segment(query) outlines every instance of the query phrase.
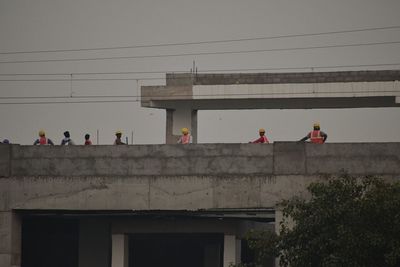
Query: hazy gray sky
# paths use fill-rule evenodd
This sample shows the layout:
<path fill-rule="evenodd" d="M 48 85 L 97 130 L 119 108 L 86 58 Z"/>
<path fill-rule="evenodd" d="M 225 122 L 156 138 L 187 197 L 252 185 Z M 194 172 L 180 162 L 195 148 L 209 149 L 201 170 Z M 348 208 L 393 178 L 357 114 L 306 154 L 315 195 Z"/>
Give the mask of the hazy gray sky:
<path fill-rule="evenodd" d="M 164 143 L 165 129 L 165 111 L 141 108 L 135 97 L 127 98 L 138 94 L 138 86 L 145 84 L 160 85 L 164 83 L 162 74 L 113 74 L 81 75 L 80 73 L 101 73 L 158 71 L 162 72 L 190 70 L 194 59 L 199 71 L 284 68 L 310 68 L 289 71 L 310 71 L 313 66 L 315 71 L 381 69 L 398 69 L 400 65 L 384 66 L 368 66 L 318 69 L 318 67 L 384 64 L 400 64 L 400 44 L 240 54 L 234 55 L 188 56 L 97 60 L 9 63 L 4 62 L 79 58 L 122 57 L 215 51 L 230 51 L 374 42 L 400 41 L 400 29 L 383 30 L 309 37 L 287 38 L 218 44 L 75 51 L 30 53 L 10 53 L 39 51 L 121 47 L 158 44 L 195 42 L 349 30 L 393 26 L 400 26 L 400 0 L 249 0 L 245 1 L 227 0 L 140 0 L 130 1 L 68 0 L 0 0 L 0 74 L 13 74 L 9 76 L 0 75 L 0 139 L 9 138 L 13 143 L 30 144 L 37 138 L 38 129 L 44 129 L 49 137 L 59 144 L 64 130 L 69 130 L 76 143 L 82 144 L 85 132 L 92 134 L 92 140 L 96 142 L 96 130 L 100 132 L 100 144 L 112 144 L 114 137 L 114 132 L 120 128 L 128 138 L 134 131 L 134 142 L 138 144 Z M 400 142 L 400 108 L 381 108 L 377 109 L 212 111 L 199 111 L 199 142 L 246 142 L 257 137 L 257 128 L 266 127 L 268 137 L 273 141 L 298 140 L 309 131 L 314 121 L 319 121 L 323 129 L 328 133 L 330 142 Z M 46 102 L 109 101 L 134 100 L 129 102 L 33 104 L 15 104 L 23 102 Z M 57 97 L 65 98 L 22 98 L 4 99 L 8 97 Z M 42 76 L 23 76 L 15 74 L 47 74 Z M 117 79 L 133 78 L 138 80 L 103 80 L 108 78 Z M 100 96 L 124 96 L 119 98 L 105 98 Z M 33 79 L 65 81 L 29 81 Z M 96 79 L 91 81 L 76 81 L 76 79 Z M 3 81 L 12 79 L 27 81 Z"/>

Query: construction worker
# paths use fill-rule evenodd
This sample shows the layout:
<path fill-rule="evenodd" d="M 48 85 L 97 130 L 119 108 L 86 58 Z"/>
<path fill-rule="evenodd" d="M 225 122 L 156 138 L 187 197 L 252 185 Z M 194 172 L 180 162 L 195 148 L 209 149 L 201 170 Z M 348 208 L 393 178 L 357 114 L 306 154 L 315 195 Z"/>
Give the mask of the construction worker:
<path fill-rule="evenodd" d="M 90 139 L 90 135 L 89 134 L 85 134 L 85 138 L 84 136 L 85 140 L 84 146 L 85 145 L 92 145 L 92 143 Z"/>
<path fill-rule="evenodd" d="M 192 143 L 192 137 L 189 133 L 189 129 L 187 128 L 182 128 L 181 130 L 182 134 L 181 136 L 177 142 L 177 143 L 184 144 L 188 144 Z"/>
<path fill-rule="evenodd" d="M 251 143 L 269 143 L 269 141 L 267 137 L 265 135 L 265 129 L 261 128 L 260 127 L 259 132 L 260 137 L 254 141 L 249 142 Z"/>
<path fill-rule="evenodd" d="M 305 136 L 305 137 L 298 141 L 303 142 L 309 139 L 311 143 L 322 144 L 327 140 L 327 134 L 320 130 L 320 124 L 318 123 L 314 123 L 313 127 L 313 131 L 312 131 Z"/>
<path fill-rule="evenodd" d="M 126 144 L 121 141 L 122 132 L 120 131 L 118 131 L 115 133 L 116 137 L 116 138 L 114 142 L 114 145 L 123 145 Z"/>
<path fill-rule="evenodd" d="M 54 144 L 51 139 L 47 138 L 46 138 L 44 130 L 40 130 L 38 134 L 39 136 L 39 138 L 35 140 L 34 144 L 32 145 L 54 145 Z"/>
<path fill-rule="evenodd" d="M 61 142 L 61 145 L 75 145 L 75 144 L 71 138 L 70 139 L 70 135 L 69 131 L 66 131 L 62 134 L 64 134 L 64 137 Z"/>

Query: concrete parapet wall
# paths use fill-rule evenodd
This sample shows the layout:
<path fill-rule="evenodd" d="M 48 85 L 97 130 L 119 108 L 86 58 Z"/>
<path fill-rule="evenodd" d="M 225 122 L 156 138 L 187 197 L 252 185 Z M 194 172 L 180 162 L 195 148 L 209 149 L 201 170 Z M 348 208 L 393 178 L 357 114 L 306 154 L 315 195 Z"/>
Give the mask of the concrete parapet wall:
<path fill-rule="evenodd" d="M 53 146 L 12 146 L 11 172 L 10 176 L 95 176 L 170 175 L 221 175 L 232 174 L 237 175 L 272 174 L 272 161 L 273 145 L 264 146 L 243 144 L 229 144 L 223 145 L 209 144 L 207 145 L 146 145 L 124 146 Z"/>
<path fill-rule="evenodd" d="M 171 145 L 97 146 L 28 146 L 10 145 L 2 148 L 0 158 L 5 169 L 0 180 L 0 211 L 7 211 L 15 209 L 32 210 L 44 209 L 67 210 L 184 210 L 246 208 L 272 208 L 281 200 L 297 195 L 305 194 L 307 185 L 312 182 L 339 175 L 343 172 L 360 176 L 371 175 L 378 175 L 391 180 L 400 180 L 400 143 L 358 143 L 317 145 L 291 142 L 277 142 L 273 144 L 217 144 Z"/>
<path fill-rule="evenodd" d="M 242 84 L 269 84 L 292 83 L 316 83 L 349 82 L 361 82 L 384 81 L 393 81 L 400 80 L 400 70 L 382 70 L 380 71 L 348 71 L 326 72 L 309 72 L 287 73 L 242 73 L 220 74 L 197 74 L 194 76 L 193 83 L 195 85 Z"/>
<path fill-rule="evenodd" d="M 342 143 L 318 145 L 293 142 L 277 142 L 269 145 L 251 144 L 208 144 L 176 145 L 79 146 L 25 146 L 13 145 L 0 147 L 0 175 L 4 177 L 11 176 L 15 177 L 24 176 L 105 176 L 189 175 L 193 176 L 206 175 L 216 176 L 225 175 L 291 175 L 338 174 L 343 171 L 353 174 L 400 174 L 400 143 Z"/>

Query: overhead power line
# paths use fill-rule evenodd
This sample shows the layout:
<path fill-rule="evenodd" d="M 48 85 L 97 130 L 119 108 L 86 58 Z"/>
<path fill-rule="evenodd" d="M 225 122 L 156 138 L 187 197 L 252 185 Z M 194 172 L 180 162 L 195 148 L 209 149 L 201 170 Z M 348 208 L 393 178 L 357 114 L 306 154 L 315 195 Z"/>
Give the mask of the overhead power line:
<path fill-rule="evenodd" d="M 119 80 L 131 80 L 135 81 L 140 80 L 164 80 L 166 77 L 146 77 L 124 78 L 71 78 L 71 76 L 92 75 L 123 75 L 146 74 L 155 74 L 178 73 L 189 73 L 188 71 L 178 70 L 171 71 L 167 70 L 163 71 L 143 71 L 121 72 L 92 72 L 70 73 L 0 73 L 0 76 L 68 76 L 68 78 L 58 79 L 53 78 L 49 79 L 0 79 L 0 81 L 8 82 L 13 81 L 63 81 L 67 82 L 76 81 Z M 388 63 L 366 64 L 342 65 L 311 66 L 299 67 L 287 67 L 265 68 L 241 68 L 219 69 L 207 69 L 198 71 L 197 74 L 233 72 L 247 72 L 266 71 L 308 70 L 328 69 L 343 68 L 387 67 L 400 66 L 400 62 L 398 63 Z M 174 79 L 178 79 L 181 77 L 174 77 Z M 186 79 L 186 77 L 182 77 L 182 79 Z"/>
<path fill-rule="evenodd" d="M 382 30 L 399 29 L 400 26 L 389 26 L 385 27 L 377 27 L 356 29 L 320 32 L 299 34 L 290 34 L 284 35 L 266 36 L 246 38 L 231 39 L 219 40 L 212 40 L 192 42 L 161 43 L 153 44 L 122 46 L 103 47 L 89 48 L 65 49 L 42 50 L 20 51 L 16 51 L 0 52 L 0 55 L 15 54 L 43 53 L 68 52 L 91 51 L 111 50 L 126 49 L 145 48 L 158 47 L 179 46 L 190 45 L 211 44 L 220 43 L 239 42 L 250 41 L 263 40 L 276 39 L 289 38 L 302 37 L 317 36 L 337 34 L 350 33 Z"/>
<path fill-rule="evenodd" d="M 8 102 L 0 103 L 0 105 L 12 105 L 31 104 L 81 104 L 100 103 L 130 103 L 137 102 L 141 101 L 137 99 L 135 100 L 103 100 L 83 101 L 48 101 L 28 102 Z"/>
<path fill-rule="evenodd" d="M 70 103 L 74 104 L 79 103 L 123 103 L 138 102 L 144 99 L 151 99 L 155 101 L 160 100 L 173 100 L 177 97 L 189 97 L 189 95 L 181 94 L 170 96 L 158 96 L 153 98 L 149 97 L 144 97 L 139 95 L 125 96 L 102 96 L 100 97 L 117 98 L 137 98 L 130 100 L 104 100 L 70 101 L 51 101 L 17 102 L 0 102 L 0 105 L 5 104 L 66 104 Z M 276 96 L 279 95 L 284 96 L 293 94 L 300 95 L 298 94 L 307 95 L 312 94 L 309 92 L 298 92 L 294 93 L 290 92 L 283 92 L 277 93 L 275 92 L 271 93 L 239 93 L 217 94 L 209 94 L 193 95 L 193 97 L 214 97 L 219 96 L 223 97 L 230 96 L 258 96 L 262 95 L 265 96 L 272 95 Z M 371 91 L 365 90 L 360 90 L 356 91 L 350 91 L 318 92 L 318 94 L 326 94 L 324 95 L 335 94 L 353 95 L 356 93 L 371 93 Z M 95 98 L 99 96 L 65 96 L 61 97 L 59 96 L 52 97 L 46 96 L 41 99 L 70 99 L 70 100 L 78 98 Z M 40 99 L 42 97 L 10 97 L 7 99 L 29 99 L 36 98 Z M 392 93 L 394 94 L 400 92 L 397 90 L 386 90 L 384 91 L 379 91 L 379 93 Z"/>
<path fill-rule="evenodd" d="M 283 48 L 260 49 L 252 50 L 230 51 L 207 52 L 187 53 L 161 54 L 155 55 L 120 56 L 108 57 L 86 58 L 77 58 L 71 59 L 67 58 L 59 59 L 50 59 L 28 60 L 2 61 L 0 61 L 0 64 L 19 63 L 28 63 L 51 62 L 67 62 L 90 61 L 110 60 L 127 59 L 133 59 L 156 58 L 176 57 L 191 56 L 221 55 L 232 54 L 245 54 L 252 53 L 271 52 L 286 51 L 305 50 L 320 49 L 335 48 L 352 47 L 371 46 L 382 45 L 395 44 L 399 44 L 400 41 L 387 41 L 385 42 L 377 42 L 363 43 L 345 44 L 331 45 L 311 46 L 305 47 Z"/>

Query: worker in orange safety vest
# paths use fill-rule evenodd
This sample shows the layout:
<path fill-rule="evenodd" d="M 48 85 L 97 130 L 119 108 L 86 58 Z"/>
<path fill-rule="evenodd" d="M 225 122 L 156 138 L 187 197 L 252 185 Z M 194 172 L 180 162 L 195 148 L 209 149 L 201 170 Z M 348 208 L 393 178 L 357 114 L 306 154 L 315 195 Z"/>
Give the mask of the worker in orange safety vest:
<path fill-rule="evenodd" d="M 326 133 L 320 130 L 320 124 L 318 123 L 314 123 L 313 127 L 313 131 L 312 131 L 305 136 L 305 137 L 300 140 L 300 142 L 303 142 L 309 139 L 311 143 L 319 144 L 323 144 L 327 140 L 327 136 L 328 137 Z"/>
<path fill-rule="evenodd" d="M 45 134 L 44 130 L 40 130 L 38 136 L 39 134 L 39 139 L 36 139 L 33 145 L 54 145 L 54 144 L 51 139 L 47 138 L 45 135 Z"/>

